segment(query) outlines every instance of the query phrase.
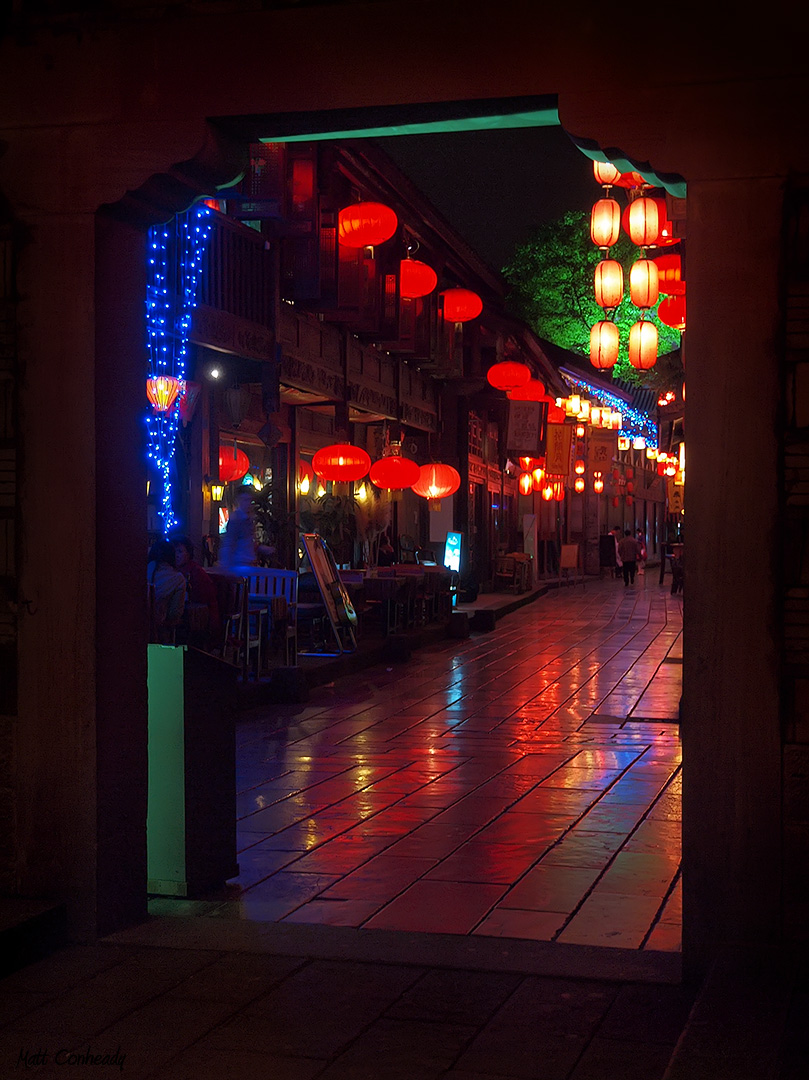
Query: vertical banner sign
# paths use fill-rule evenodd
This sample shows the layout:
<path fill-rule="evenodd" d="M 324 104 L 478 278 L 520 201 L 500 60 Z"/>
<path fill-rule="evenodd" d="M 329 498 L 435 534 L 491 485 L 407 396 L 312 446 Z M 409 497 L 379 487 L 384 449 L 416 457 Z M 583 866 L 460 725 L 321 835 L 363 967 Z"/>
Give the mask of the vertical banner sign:
<path fill-rule="evenodd" d="M 617 456 L 617 440 L 618 434 L 614 431 L 595 428 L 591 428 L 588 435 L 588 443 L 587 464 L 589 472 L 598 472 L 605 473 L 612 468 L 613 458 Z"/>
<path fill-rule="evenodd" d="M 571 467 L 573 426 L 568 424 L 548 423 L 546 441 L 546 474 L 568 477 Z"/>
<path fill-rule="evenodd" d="M 507 450 L 518 455 L 537 456 L 539 448 L 540 424 L 540 403 L 528 401 L 509 401 L 509 419 L 507 437 Z"/>
<path fill-rule="evenodd" d="M 675 484 L 673 476 L 667 479 L 668 514 L 681 514 L 684 503 L 684 486 Z"/>

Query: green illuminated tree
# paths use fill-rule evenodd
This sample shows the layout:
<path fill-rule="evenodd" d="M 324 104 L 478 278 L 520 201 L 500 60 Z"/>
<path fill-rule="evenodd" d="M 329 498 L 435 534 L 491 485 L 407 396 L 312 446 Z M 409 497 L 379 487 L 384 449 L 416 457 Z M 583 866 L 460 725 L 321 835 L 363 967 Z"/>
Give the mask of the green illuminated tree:
<path fill-rule="evenodd" d="M 605 317 L 602 309 L 595 303 L 593 283 L 595 266 L 603 256 L 590 239 L 588 214 L 583 211 L 570 211 L 557 220 L 541 226 L 530 240 L 518 247 L 511 262 L 502 270 L 509 287 L 509 308 L 530 326 L 537 335 L 565 349 L 589 358 L 590 329 L 596 321 Z M 619 358 L 613 370 L 616 377 L 636 384 L 656 388 L 674 384 L 683 371 L 677 361 L 660 361 L 650 372 L 639 372 L 628 363 L 627 346 L 629 329 L 642 313 L 628 300 L 628 286 L 625 297 L 615 312 L 614 320 L 619 328 L 621 342 Z M 638 249 L 623 234 L 609 255 L 621 263 L 627 284 L 631 263 L 638 258 Z M 658 328 L 660 357 L 679 349 L 680 334 L 664 324 L 653 314 L 651 319 Z"/>

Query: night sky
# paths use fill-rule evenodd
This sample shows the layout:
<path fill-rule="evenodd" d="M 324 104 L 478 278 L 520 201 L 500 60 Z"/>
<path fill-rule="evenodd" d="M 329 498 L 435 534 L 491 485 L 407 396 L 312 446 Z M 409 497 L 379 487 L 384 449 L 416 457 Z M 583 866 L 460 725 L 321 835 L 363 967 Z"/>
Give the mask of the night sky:
<path fill-rule="evenodd" d="M 538 225 L 561 216 L 566 210 L 588 210 L 601 193 L 592 175 L 592 164 L 559 127 L 392 137 L 376 141 L 493 270 L 500 270 L 509 261 L 517 245 L 529 238 Z"/>

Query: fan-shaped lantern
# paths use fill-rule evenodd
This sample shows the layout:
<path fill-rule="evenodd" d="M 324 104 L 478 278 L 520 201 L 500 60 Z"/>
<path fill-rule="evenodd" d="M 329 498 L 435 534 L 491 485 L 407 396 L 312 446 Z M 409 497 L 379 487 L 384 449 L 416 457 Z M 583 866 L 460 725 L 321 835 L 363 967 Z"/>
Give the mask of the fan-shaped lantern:
<path fill-rule="evenodd" d="M 612 247 L 618 240 L 620 233 L 621 211 L 617 201 L 610 198 L 605 198 L 597 201 L 592 208 L 590 230 L 592 242 L 601 249 Z"/>
<path fill-rule="evenodd" d="M 487 380 L 496 390 L 511 391 L 528 384 L 531 379 L 531 372 L 529 367 L 525 364 L 513 361 L 503 361 L 493 365 L 487 372 Z"/>
<path fill-rule="evenodd" d="M 639 321 L 632 325 L 629 333 L 628 352 L 630 364 L 638 370 L 648 370 L 654 366 L 657 360 L 658 342 L 658 333 L 657 328 L 653 323 L 646 321 Z"/>
<path fill-rule="evenodd" d="M 636 171 L 620 174 L 618 179 L 615 181 L 615 185 L 627 189 L 640 188 L 648 186 L 642 175 Z"/>
<path fill-rule="evenodd" d="M 453 467 L 443 463 L 430 463 L 420 467 L 418 478 L 412 485 L 412 490 L 418 495 L 427 499 L 431 509 L 440 509 L 440 503 L 442 498 L 452 495 L 459 489 L 461 482 L 460 473 Z"/>
<path fill-rule="evenodd" d="M 634 262 L 630 270 L 630 297 L 633 304 L 637 307 L 647 309 L 655 305 L 659 297 L 659 290 L 658 267 L 652 259 L 639 259 Z"/>
<path fill-rule="evenodd" d="M 202 388 L 200 382 L 186 381 L 182 385 L 181 392 L 179 398 L 179 414 L 184 426 L 191 422 L 195 413 Z"/>
<path fill-rule="evenodd" d="M 624 286 L 622 265 L 616 260 L 608 259 L 599 262 L 595 268 L 594 279 L 595 301 L 601 308 L 614 308 L 619 305 L 623 296 Z"/>
<path fill-rule="evenodd" d="M 411 487 L 419 480 L 420 470 L 416 462 L 395 453 L 377 460 L 370 468 L 369 478 L 374 485 L 380 488 L 388 490 L 400 490 Z"/>
<path fill-rule="evenodd" d="M 682 296 L 667 296 L 660 304 L 657 310 L 658 317 L 664 324 L 682 332 L 686 327 L 686 297 Z"/>
<path fill-rule="evenodd" d="M 247 454 L 243 451 L 233 446 L 222 446 L 219 451 L 219 480 L 226 483 L 239 480 L 247 473 L 250 464 Z"/>
<path fill-rule="evenodd" d="M 533 480 L 530 472 L 521 472 L 518 481 L 519 492 L 524 495 L 529 495 L 533 489 Z"/>
<path fill-rule="evenodd" d="M 398 218 L 393 210 L 383 204 L 375 202 L 362 202 L 348 206 L 340 211 L 338 217 L 338 238 L 340 243 L 349 248 L 360 248 L 379 245 L 392 237 L 398 226 Z"/>
<path fill-rule="evenodd" d="M 531 401 L 540 402 L 545 400 L 545 387 L 543 383 L 537 379 L 531 378 L 528 382 L 523 385 L 507 391 L 507 396 L 510 400 L 517 401 Z"/>
<path fill-rule="evenodd" d="M 633 244 L 640 247 L 654 246 L 660 231 L 661 221 L 659 209 L 659 200 L 642 196 L 633 200 L 628 206 L 624 216 L 624 227 Z"/>
<path fill-rule="evenodd" d="M 430 266 L 418 260 L 408 258 L 400 261 L 400 297 L 407 299 L 417 299 L 426 296 L 436 288 L 438 281 L 437 274 Z"/>
<path fill-rule="evenodd" d="M 595 179 L 601 186 L 608 187 L 616 184 L 621 176 L 620 172 L 611 162 L 601 162 L 593 160 L 593 171 Z"/>
<path fill-rule="evenodd" d="M 351 444 L 332 444 L 317 451 L 313 457 L 312 466 L 315 474 L 323 480 L 341 482 L 349 482 L 361 479 L 367 474 L 371 465 L 371 459 L 366 451 Z"/>
<path fill-rule="evenodd" d="M 146 382 L 146 391 L 147 397 L 157 413 L 167 413 L 171 408 L 180 392 L 182 384 L 179 379 L 172 376 L 149 377 Z"/>
<path fill-rule="evenodd" d="M 479 295 L 471 290 L 460 288 L 454 288 L 443 291 L 440 295 L 443 299 L 443 317 L 446 322 L 461 323 L 473 320 L 479 316 L 483 309 L 483 302 Z"/>
<path fill-rule="evenodd" d="M 590 357 L 592 365 L 601 370 L 612 368 L 617 361 L 619 349 L 619 332 L 617 326 L 610 321 L 600 320 L 592 327 L 590 337 Z"/>
<path fill-rule="evenodd" d="M 686 284 L 682 276 L 682 260 L 681 255 L 674 253 L 669 253 L 656 256 L 655 261 L 658 267 L 659 285 L 660 292 L 666 295 L 685 295 L 686 289 Z"/>

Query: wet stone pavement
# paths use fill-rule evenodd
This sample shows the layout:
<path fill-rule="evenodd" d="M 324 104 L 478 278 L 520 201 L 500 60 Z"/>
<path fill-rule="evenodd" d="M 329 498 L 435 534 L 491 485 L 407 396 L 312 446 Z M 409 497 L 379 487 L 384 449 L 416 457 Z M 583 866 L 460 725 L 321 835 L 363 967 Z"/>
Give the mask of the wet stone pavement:
<path fill-rule="evenodd" d="M 306 706 L 274 706 L 242 718 L 237 730 L 239 877 L 201 904 L 156 900 L 152 910 L 264 921 L 491 937 L 674 952 L 680 949 L 680 745 L 677 721 L 682 669 L 682 595 L 674 596 L 649 572 L 631 589 L 611 579 L 555 590 L 498 621 L 496 631 L 420 650 L 405 665 L 375 667 L 315 690 Z"/>
<path fill-rule="evenodd" d="M 677 724 L 682 599 L 657 586 L 656 576 L 630 590 L 611 580 L 549 594 L 500 620 L 494 632 L 421 650 L 405 665 L 373 668 L 315 691 L 309 704 L 246 714 L 238 726 L 240 876 L 206 901 L 153 900 L 148 921 L 91 945 L 73 945 L 0 981 L 0 1076 L 119 1075 L 131 1080 L 573 1080 L 662 1080 L 695 999 L 695 988 L 679 983 L 679 745 Z"/>

